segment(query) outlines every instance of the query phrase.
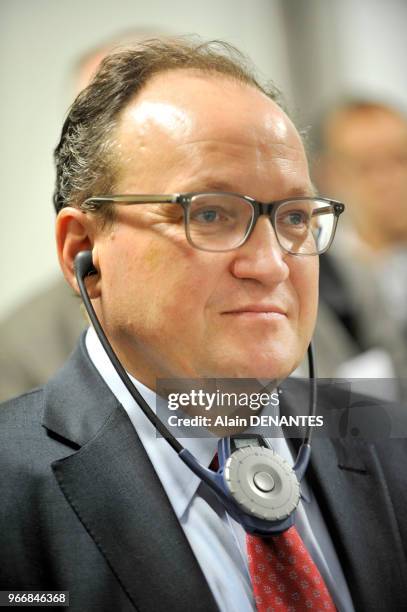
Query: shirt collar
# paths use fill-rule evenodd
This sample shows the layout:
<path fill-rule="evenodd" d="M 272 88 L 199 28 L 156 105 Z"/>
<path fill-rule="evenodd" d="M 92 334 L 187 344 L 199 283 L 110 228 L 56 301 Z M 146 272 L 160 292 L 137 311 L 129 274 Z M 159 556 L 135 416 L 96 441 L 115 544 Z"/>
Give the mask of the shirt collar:
<path fill-rule="evenodd" d="M 127 413 L 162 484 L 177 517 L 181 519 L 188 507 L 201 481 L 182 461 L 164 438 L 160 437 L 151 423 L 144 414 L 123 383 L 115 370 L 101 344 L 94 329 L 90 326 L 86 335 L 86 347 L 91 360 L 110 389 Z M 208 467 L 217 451 L 217 439 L 212 436 L 198 438 L 181 438 L 181 442 L 204 467 Z M 131 380 L 153 411 L 156 412 L 156 394 L 129 374 Z M 172 427 L 172 433 L 178 438 L 176 429 Z"/>

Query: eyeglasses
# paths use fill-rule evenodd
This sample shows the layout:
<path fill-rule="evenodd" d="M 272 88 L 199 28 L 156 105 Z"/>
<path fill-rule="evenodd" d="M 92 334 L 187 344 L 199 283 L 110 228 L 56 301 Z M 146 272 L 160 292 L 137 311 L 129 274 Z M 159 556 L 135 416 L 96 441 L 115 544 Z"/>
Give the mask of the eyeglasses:
<path fill-rule="evenodd" d="M 161 195 L 110 195 L 87 198 L 80 206 L 84 211 L 96 211 L 108 204 L 134 205 L 141 204 L 173 204 L 182 206 L 184 214 L 185 231 L 187 239 L 193 247 L 206 251 L 223 252 L 235 249 L 243 245 L 249 238 L 259 217 L 267 214 L 274 229 L 278 243 L 285 252 L 295 255 L 318 255 L 324 253 L 329 247 L 334 237 L 339 216 L 346 208 L 341 202 L 324 198 L 297 197 L 268 203 L 259 202 L 248 196 L 226 192 L 194 192 L 192 193 Z"/>

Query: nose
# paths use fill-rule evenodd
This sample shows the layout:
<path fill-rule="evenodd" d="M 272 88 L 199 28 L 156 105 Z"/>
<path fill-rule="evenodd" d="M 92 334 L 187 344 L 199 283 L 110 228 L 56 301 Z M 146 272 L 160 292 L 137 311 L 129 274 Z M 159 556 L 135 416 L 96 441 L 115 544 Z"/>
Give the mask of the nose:
<path fill-rule="evenodd" d="M 276 234 L 269 217 L 265 214 L 257 218 L 257 222 L 247 242 L 236 250 L 234 259 L 232 263 L 232 272 L 237 278 L 258 280 L 260 282 L 267 285 L 274 285 L 285 281 L 289 275 L 289 267 L 286 260 L 287 255 L 281 248 L 277 240 Z"/>

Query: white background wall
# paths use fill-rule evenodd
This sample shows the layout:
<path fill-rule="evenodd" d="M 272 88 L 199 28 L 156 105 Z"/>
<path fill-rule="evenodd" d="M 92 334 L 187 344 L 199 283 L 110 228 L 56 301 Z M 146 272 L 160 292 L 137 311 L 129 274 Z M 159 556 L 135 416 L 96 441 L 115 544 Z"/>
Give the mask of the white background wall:
<path fill-rule="evenodd" d="M 280 0 L 285 22 L 289 65 L 295 109 L 299 120 L 305 124 L 326 104 L 346 95 L 374 96 L 397 103 L 407 109 L 407 0 Z"/>

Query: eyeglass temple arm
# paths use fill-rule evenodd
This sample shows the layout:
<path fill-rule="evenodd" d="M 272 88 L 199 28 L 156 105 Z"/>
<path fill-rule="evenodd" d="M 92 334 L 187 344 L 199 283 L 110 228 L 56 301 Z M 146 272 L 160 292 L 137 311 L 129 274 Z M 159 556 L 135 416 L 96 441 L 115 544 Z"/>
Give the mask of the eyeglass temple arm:
<path fill-rule="evenodd" d="M 115 203 L 126 204 L 170 203 L 178 203 L 179 199 L 179 194 L 165 195 L 159 195 L 142 194 L 140 195 L 126 195 L 108 196 L 92 197 L 87 199 L 79 205 L 81 209 L 90 210 L 96 210 L 99 205 Z"/>
<path fill-rule="evenodd" d="M 337 205 L 331 205 L 325 206 L 321 208 L 316 209 L 312 214 L 311 216 L 317 216 L 326 214 L 330 214 L 333 212 L 337 214 L 337 215 L 342 213 L 344 209 L 341 205 L 340 209 Z"/>

